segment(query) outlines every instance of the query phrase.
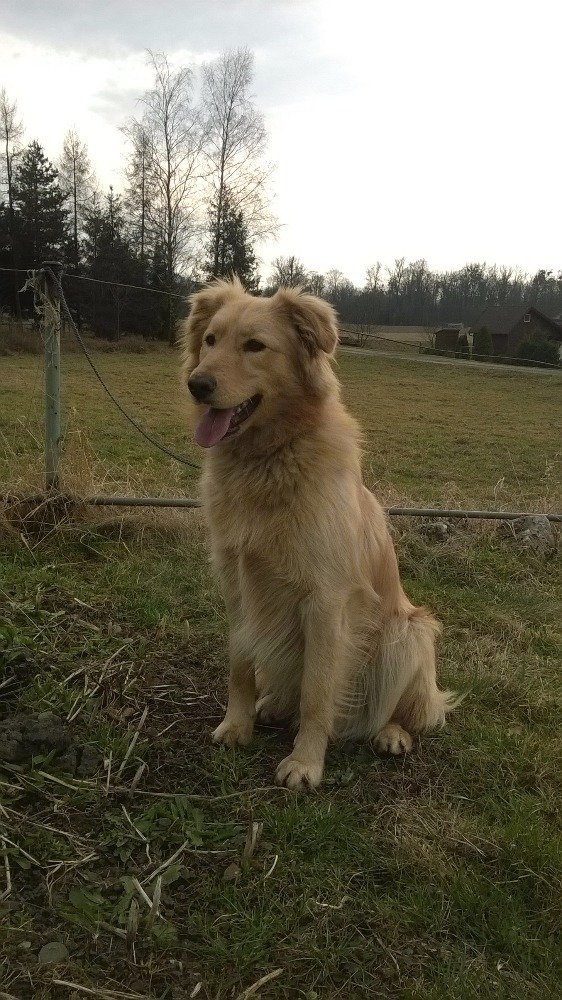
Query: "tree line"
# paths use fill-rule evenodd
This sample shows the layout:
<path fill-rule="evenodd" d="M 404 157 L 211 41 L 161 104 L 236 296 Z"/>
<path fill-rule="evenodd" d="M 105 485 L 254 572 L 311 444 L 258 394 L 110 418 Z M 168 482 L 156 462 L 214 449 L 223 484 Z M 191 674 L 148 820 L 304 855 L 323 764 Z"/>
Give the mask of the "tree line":
<path fill-rule="evenodd" d="M 364 286 L 356 287 L 340 270 L 332 269 L 323 275 L 307 269 L 301 260 L 294 256 L 284 256 L 274 260 L 270 284 L 271 290 L 282 285 L 300 286 L 331 301 L 344 321 L 360 325 L 411 325 L 434 326 L 450 323 L 473 325 L 487 305 L 533 305 L 552 317 L 562 318 L 562 274 L 540 269 L 532 277 L 514 268 L 490 266 L 483 263 L 471 263 L 457 270 L 442 272 L 431 271 L 425 259 L 408 263 L 404 257 L 397 259 L 393 266 L 384 268 L 380 262 L 368 268 Z"/>
<path fill-rule="evenodd" d="M 124 191 L 101 191 L 85 143 L 73 129 L 67 134 L 58 162 L 52 162 L 36 139 L 24 144 L 24 130 L 16 104 L 3 89 L 0 93 L 0 124 L 2 145 L 0 211 L 0 267 L 20 269 L 36 268 L 46 260 L 60 260 L 64 264 L 67 299 L 79 326 L 85 323 L 95 334 L 117 336 L 125 332 L 174 340 L 178 314 L 178 298 L 202 281 L 236 272 L 250 288 L 258 288 L 257 249 L 260 242 L 277 231 L 277 223 L 269 208 L 268 184 L 272 169 L 265 159 L 267 137 L 262 115 L 252 99 L 253 56 L 247 49 L 237 49 L 203 66 L 198 76 L 190 66 L 172 67 L 163 54 L 150 54 L 154 85 L 140 98 L 140 113 L 122 125 L 127 147 Z M 19 317 L 33 307 L 20 293 L 21 277 L 0 272 L 0 307 Z"/>

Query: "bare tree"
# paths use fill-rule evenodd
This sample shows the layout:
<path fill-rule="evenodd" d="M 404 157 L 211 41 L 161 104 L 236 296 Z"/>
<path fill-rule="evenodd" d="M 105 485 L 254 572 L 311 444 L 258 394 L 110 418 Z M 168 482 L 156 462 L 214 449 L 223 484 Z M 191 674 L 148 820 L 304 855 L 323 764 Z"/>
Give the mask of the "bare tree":
<path fill-rule="evenodd" d="M 189 261 L 197 233 L 196 216 L 196 188 L 198 179 L 202 137 L 200 116 L 193 102 L 193 73 L 189 67 L 172 68 L 164 54 L 150 54 L 150 63 L 154 71 L 154 86 L 140 99 L 144 109 L 141 121 L 131 121 L 129 128 L 145 131 L 149 148 L 150 176 L 154 194 L 148 217 L 155 240 L 159 245 L 164 259 L 166 288 L 169 293 L 167 331 L 170 344 L 175 342 L 175 324 L 172 300 L 177 274 Z"/>
<path fill-rule="evenodd" d="M 71 129 L 66 134 L 63 145 L 63 150 L 59 163 L 59 183 L 61 187 L 67 194 L 71 207 L 72 241 L 72 264 L 75 270 L 79 268 L 81 260 L 80 233 L 86 204 L 95 186 L 95 182 L 86 144 L 80 139 L 75 130 Z"/>
<path fill-rule="evenodd" d="M 272 261 L 273 271 L 270 281 L 272 286 L 276 288 L 283 287 L 287 287 L 306 286 L 308 282 L 308 275 L 302 262 L 296 256 L 292 255 L 287 257 L 280 256 Z"/>
<path fill-rule="evenodd" d="M 327 271 L 325 277 L 325 290 L 328 297 L 335 298 L 345 285 L 349 283 L 345 276 L 339 269 L 334 268 Z"/>
<path fill-rule="evenodd" d="M 14 209 L 14 162 L 21 151 L 21 143 L 24 133 L 23 122 L 18 118 L 17 101 L 11 102 L 5 89 L 0 90 L 0 123 L 3 151 L 3 168 L 4 180 L 8 201 L 8 229 L 13 267 L 17 269 L 19 260 L 15 230 Z M 14 272 L 14 294 L 17 318 L 21 320 L 21 311 L 18 276 Z"/>
<path fill-rule="evenodd" d="M 382 266 L 381 262 L 377 261 L 376 263 L 368 268 L 366 274 L 366 290 L 372 292 L 376 293 L 382 284 L 382 280 L 381 276 Z"/>
<path fill-rule="evenodd" d="M 311 294 L 318 296 L 322 296 L 324 294 L 325 286 L 325 279 L 323 275 L 317 272 L 310 272 L 306 282 L 307 287 Z"/>
<path fill-rule="evenodd" d="M 395 264 L 393 269 L 387 267 L 388 277 L 388 293 L 393 305 L 392 320 L 396 322 L 398 315 L 400 299 L 402 292 L 404 279 L 406 268 L 406 259 L 403 257 L 395 259 Z"/>
<path fill-rule="evenodd" d="M 253 75 L 253 55 L 247 48 L 241 48 L 224 54 L 213 62 L 203 67 L 203 109 L 206 155 L 212 192 L 210 200 L 212 245 L 213 254 L 212 269 L 214 274 L 219 274 L 220 238 L 226 201 L 236 211 L 241 213 L 251 239 L 256 241 L 275 234 L 278 226 L 268 210 L 266 187 L 272 168 L 263 161 L 267 139 L 263 118 L 251 100 L 250 91 Z"/>

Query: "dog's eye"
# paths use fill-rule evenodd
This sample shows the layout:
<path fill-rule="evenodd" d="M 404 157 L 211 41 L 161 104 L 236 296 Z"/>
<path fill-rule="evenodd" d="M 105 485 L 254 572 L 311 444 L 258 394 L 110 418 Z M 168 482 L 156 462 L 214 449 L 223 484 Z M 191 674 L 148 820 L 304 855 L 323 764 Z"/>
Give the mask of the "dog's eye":
<path fill-rule="evenodd" d="M 208 334 L 205 338 L 205 343 L 209 346 L 213 346 L 215 343 L 215 336 L 211 334 Z"/>
<path fill-rule="evenodd" d="M 266 345 L 262 342 L 256 339 L 250 339 L 245 342 L 243 347 L 244 351 L 253 352 L 258 352 L 266 349 Z"/>

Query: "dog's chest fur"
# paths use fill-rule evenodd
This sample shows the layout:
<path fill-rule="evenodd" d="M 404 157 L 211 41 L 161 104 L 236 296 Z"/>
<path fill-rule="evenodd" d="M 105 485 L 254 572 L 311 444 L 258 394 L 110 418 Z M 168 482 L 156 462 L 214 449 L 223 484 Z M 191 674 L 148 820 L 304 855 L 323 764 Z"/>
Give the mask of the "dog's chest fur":
<path fill-rule="evenodd" d="M 294 577 L 295 570 L 317 529 L 315 521 L 320 499 L 324 507 L 330 492 L 339 493 L 337 482 L 329 482 L 318 458 L 306 442 L 298 446 L 286 448 L 271 457 L 241 461 L 229 456 L 213 458 L 206 470 L 203 480 L 203 495 L 211 530 L 212 544 L 242 556 L 255 555 L 270 562 L 279 572 L 286 566 L 289 577 Z"/>

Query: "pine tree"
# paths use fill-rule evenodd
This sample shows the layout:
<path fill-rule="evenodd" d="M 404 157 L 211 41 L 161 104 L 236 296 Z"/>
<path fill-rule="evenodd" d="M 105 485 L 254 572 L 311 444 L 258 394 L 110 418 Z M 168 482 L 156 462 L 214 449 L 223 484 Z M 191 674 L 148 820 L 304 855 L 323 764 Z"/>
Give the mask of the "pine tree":
<path fill-rule="evenodd" d="M 0 257 L 3 267 L 19 268 L 20 264 L 15 228 L 14 183 L 15 164 L 21 151 L 21 143 L 24 133 L 23 125 L 18 115 L 17 102 L 10 100 L 4 87 L 0 92 L 0 129 L 2 153 L 0 176 L 5 190 L 6 204 L 2 203 L 3 220 L 1 228 L 5 230 L 1 238 Z M 19 288 L 19 276 L 15 271 L 9 278 L 12 290 L 7 300 L 15 307 L 16 316 L 21 320 L 21 308 Z"/>
<path fill-rule="evenodd" d="M 248 289 L 255 291 L 258 285 L 257 262 L 248 228 L 242 211 L 235 208 L 228 193 L 225 189 L 223 193 L 220 215 L 217 215 L 218 206 L 214 204 L 210 208 L 209 219 L 210 227 L 208 249 L 208 262 L 207 269 L 209 277 L 227 277 L 236 274 Z"/>
<path fill-rule="evenodd" d="M 124 212 L 121 197 L 111 189 L 101 200 L 96 195 L 84 213 L 84 255 L 87 276 L 101 282 L 88 285 L 84 301 L 84 310 L 90 325 L 95 333 L 117 338 L 124 334 L 140 334 L 146 337 L 165 336 L 168 316 L 168 297 L 154 294 L 149 287 L 167 287 L 165 248 L 156 248 L 151 260 L 141 262 L 135 238 Z"/>
<path fill-rule="evenodd" d="M 26 150 L 18 167 L 14 181 L 14 219 L 21 266 L 32 268 L 40 266 L 43 261 L 51 259 L 63 259 L 65 246 L 68 239 L 68 212 L 64 206 L 65 196 L 58 183 L 58 172 L 45 155 L 39 143 L 34 140 Z"/>
<path fill-rule="evenodd" d="M 485 326 L 480 329 L 475 331 L 473 338 L 473 355 L 477 361 L 480 357 L 493 355 L 493 343 L 491 333 Z"/>
<path fill-rule="evenodd" d="M 85 211 L 84 224 L 84 256 L 88 276 L 106 284 L 93 285 L 84 304 L 88 321 L 96 333 L 113 336 L 119 339 L 126 324 L 127 308 L 131 298 L 130 289 L 118 287 L 120 283 L 137 284 L 139 280 L 138 263 L 129 243 L 121 199 L 110 186 L 108 194 L 101 201 L 96 195 Z"/>
<path fill-rule="evenodd" d="M 59 183 L 70 209 L 71 231 L 71 237 L 69 247 L 69 265 L 75 273 L 79 273 L 82 262 L 82 230 L 86 203 L 94 182 L 92 167 L 89 158 L 86 144 L 82 142 L 74 130 L 70 130 L 64 138 L 63 151 L 59 164 Z"/>
<path fill-rule="evenodd" d="M 126 172 L 128 183 L 125 199 L 125 206 L 131 231 L 136 244 L 141 270 L 142 283 L 144 284 L 153 243 L 151 221 L 151 207 L 156 193 L 152 162 L 152 147 L 149 133 L 142 123 L 133 121 L 122 130 L 131 143 Z"/>

